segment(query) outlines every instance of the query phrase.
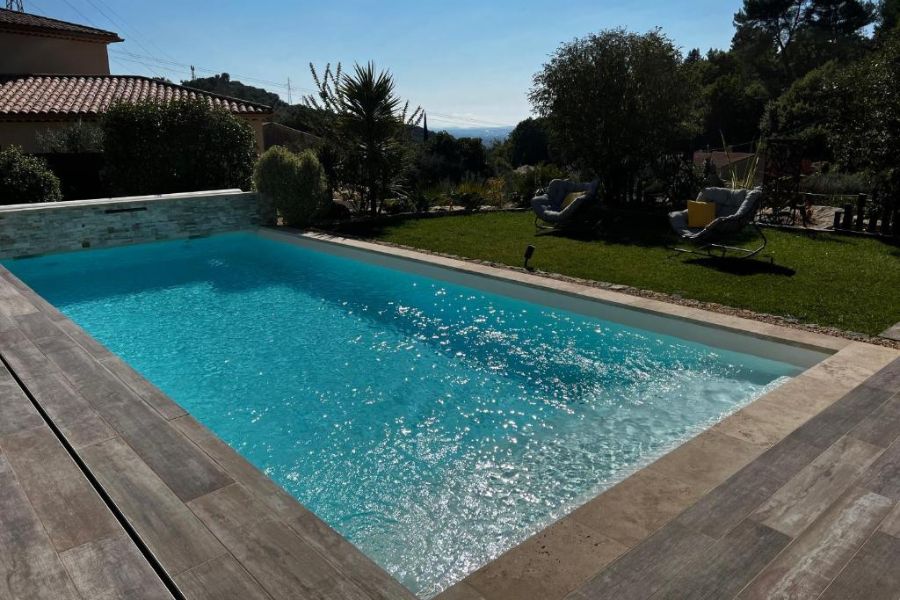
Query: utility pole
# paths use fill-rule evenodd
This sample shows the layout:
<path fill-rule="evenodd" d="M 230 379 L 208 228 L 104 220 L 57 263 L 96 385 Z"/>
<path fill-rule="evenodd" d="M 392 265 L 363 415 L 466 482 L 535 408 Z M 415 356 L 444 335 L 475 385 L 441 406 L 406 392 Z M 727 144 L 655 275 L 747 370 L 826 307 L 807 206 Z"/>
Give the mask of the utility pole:
<path fill-rule="evenodd" d="M 6 9 L 15 11 L 24 12 L 23 0 L 6 0 Z"/>
<path fill-rule="evenodd" d="M 190 65 L 191 77 L 191 79 L 192 81 L 196 79 L 195 74 L 195 69 L 194 65 Z"/>
<path fill-rule="evenodd" d="M 289 76 L 287 79 L 287 88 L 288 104 L 292 106 L 292 104 L 291 82 Z"/>
<path fill-rule="evenodd" d="M 428 134 L 427 113 L 423 112 L 423 127 L 424 125 L 423 141 L 426 142 L 428 141 Z"/>

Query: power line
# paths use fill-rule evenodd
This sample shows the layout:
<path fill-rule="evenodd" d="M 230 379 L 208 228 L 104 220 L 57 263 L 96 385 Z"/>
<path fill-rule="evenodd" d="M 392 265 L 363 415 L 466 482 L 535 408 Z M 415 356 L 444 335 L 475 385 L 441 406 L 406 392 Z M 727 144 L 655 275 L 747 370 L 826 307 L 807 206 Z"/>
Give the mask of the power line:
<path fill-rule="evenodd" d="M 146 36 L 135 27 L 131 26 L 113 7 L 105 3 L 104 0 L 85 0 L 90 4 L 99 12 L 111 23 L 118 28 L 131 31 L 133 34 L 133 39 L 143 50 L 149 54 L 150 52 L 143 44 L 140 40 L 146 41 L 161 54 L 167 58 L 171 59 L 173 58 L 155 43 L 152 36 Z M 111 16 L 101 7 L 105 7 L 114 16 Z"/>
<path fill-rule="evenodd" d="M 191 65 L 147 55 L 121 50 L 111 49 L 110 53 L 119 56 L 152 63 L 162 67 L 167 67 L 171 71 L 173 67 L 189 69 Z M 236 73 L 229 73 L 233 76 L 242 80 L 279 88 L 286 91 L 288 87 L 286 84 Z M 229 72 L 227 69 L 215 69 L 199 66 L 194 66 L 197 71 L 215 74 Z M 298 88 L 291 83 L 291 90 L 299 90 L 311 93 L 315 91 L 308 88 Z"/>

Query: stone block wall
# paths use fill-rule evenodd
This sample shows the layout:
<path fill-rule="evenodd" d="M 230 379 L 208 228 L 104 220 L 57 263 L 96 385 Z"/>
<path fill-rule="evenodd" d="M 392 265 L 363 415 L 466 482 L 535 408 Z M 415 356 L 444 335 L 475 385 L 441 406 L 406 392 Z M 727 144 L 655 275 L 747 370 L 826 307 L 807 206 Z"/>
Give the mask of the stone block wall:
<path fill-rule="evenodd" d="M 83 249 L 107 247 L 146 242 L 202 236 L 223 232 L 254 228 L 273 221 L 270 204 L 259 201 L 256 193 L 237 190 L 219 190 L 205 192 L 23 205 L 0 206 L 0 258 L 9 258 Z"/>

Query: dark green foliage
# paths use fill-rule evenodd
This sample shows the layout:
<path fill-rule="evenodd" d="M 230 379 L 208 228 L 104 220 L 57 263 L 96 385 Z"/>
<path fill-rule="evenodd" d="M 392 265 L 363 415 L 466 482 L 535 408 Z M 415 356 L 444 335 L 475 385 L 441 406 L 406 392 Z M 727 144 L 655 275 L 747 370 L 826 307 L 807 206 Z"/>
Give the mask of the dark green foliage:
<path fill-rule="evenodd" d="M 441 131 L 430 135 L 428 141 L 420 148 L 417 163 L 417 175 L 421 180 L 421 184 L 428 186 L 443 181 L 458 183 L 466 177 L 484 177 L 488 171 L 486 151 L 481 141 L 476 138 L 457 138 L 446 132 Z"/>
<path fill-rule="evenodd" d="M 62 199 L 59 180 L 48 167 L 45 161 L 39 158 L 23 153 L 19 146 L 10 146 L 0 151 L 0 204 L 5 205 L 58 201 Z"/>
<path fill-rule="evenodd" d="M 794 79 L 831 60 L 853 58 L 866 46 L 862 31 L 876 20 L 877 13 L 875 3 L 868 0 L 744 0 L 744 6 L 733 18 L 737 28 L 732 47 L 774 61 L 778 72 L 758 72 L 774 91 L 784 90 Z"/>
<path fill-rule="evenodd" d="M 882 0 L 879 13 L 877 32 L 879 37 L 883 37 L 892 33 L 896 33 L 900 24 L 900 0 Z"/>
<path fill-rule="evenodd" d="M 286 225 L 301 228 L 309 225 L 318 210 L 324 207 L 328 198 L 324 175 L 321 165 L 313 152 L 308 150 L 298 155 L 282 147 L 276 146 L 266 151 L 257 162 L 253 177 L 254 185 L 258 192 L 270 198 Z"/>
<path fill-rule="evenodd" d="M 739 144 L 758 138 L 759 124 L 770 95 L 762 81 L 754 75 L 753 70 L 744 65 L 735 53 L 710 50 L 705 58 L 696 53 L 694 59 L 685 63 L 693 88 L 698 90 L 694 98 L 701 133 L 695 138 L 695 146 L 701 148 L 708 146 L 719 147 L 723 135 Z"/>
<path fill-rule="evenodd" d="M 232 80 L 227 72 L 209 77 L 180 82 L 184 86 L 234 98 L 266 105 L 275 108 L 283 107 L 288 105 L 277 95 L 262 88 L 246 85 L 237 80 Z"/>
<path fill-rule="evenodd" d="M 333 115 L 323 110 L 319 110 L 303 105 L 291 105 L 277 108 L 274 117 L 274 121 L 295 129 L 319 136 L 326 136 L 332 128 L 336 126 Z"/>
<path fill-rule="evenodd" d="M 514 168 L 524 165 L 536 165 L 550 160 L 549 136 L 546 124 L 543 119 L 528 118 L 520 122 L 511 133 L 507 142 L 509 149 L 509 161 Z"/>
<path fill-rule="evenodd" d="M 554 143 L 564 162 L 575 167 L 586 177 L 600 176 L 610 200 L 623 200 L 629 192 L 635 177 L 656 158 L 689 139 L 692 95 L 687 74 L 678 51 L 670 40 L 658 31 L 640 35 L 619 30 L 609 30 L 564 44 L 552 55 L 549 63 L 535 76 L 530 98 L 537 112 L 547 119 Z"/>
<path fill-rule="evenodd" d="M 73 154 L 88 153 L 98 153 L 103 151 L 103 131 L 96 123 L 88 123 L 80 120 L 70 125 L 51 129 L 37 135 L 44 152 Z"/>
<path fill-rule="evenodd" d="M 837 161 L 847 170 L 866 170 L 884 174 L 894 182 L 900 174 L 900 162 L 897 155 L 900 144 L 900 43 L 900 37 L 894 36 L 877 52 L 860 61 L 850 68 L 843 70 L 837 78 L 836 85 L 845 90 L 844 102 L 840 107 L 841 115 L 831 126 Z M 894 188 L 893 193 L 900 193 L 900 189 Z"/>
<path fill-rule="evenodd" d="M 803 143 L 805 156 L 812 160 L 833 160 L 834 125 L 845 117 L 844 112 L 848 100 L 848 95 L 854 93 L 839 81 L 842 68 L 837 62 L 831 62 L 808 73 L 797 81 L 780 97 L 768 106 L 765 116 L 762 121 L 762 131 L 764 136 L 786 137 L 799 140 Z"/>
<path fill-rule="evenodd" d="M 233 188 L 249 189 L 256 149 L 253 131 L 248 124 L 224 110 L 212 107 L 203 100 L 165 102 L 115 103 L 104 116 L 102 126 L 104 133 L 108 180 L 114 193 L 118 195 L 136 195 Z"/>

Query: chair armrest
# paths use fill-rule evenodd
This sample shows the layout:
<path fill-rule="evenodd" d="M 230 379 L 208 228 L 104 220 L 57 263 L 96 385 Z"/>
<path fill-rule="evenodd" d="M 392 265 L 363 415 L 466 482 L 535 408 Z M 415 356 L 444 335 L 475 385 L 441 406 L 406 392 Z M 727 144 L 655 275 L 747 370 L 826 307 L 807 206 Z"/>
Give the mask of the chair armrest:
<path fill-rule="evenodd" d="M 669 213 L 670 226 L 672 226 L 673 230 L 680 234 L 683 231 L 687 229 L 688 220 L 687 210 L 683 210 L 681 211 L 674 211 Z"/>

